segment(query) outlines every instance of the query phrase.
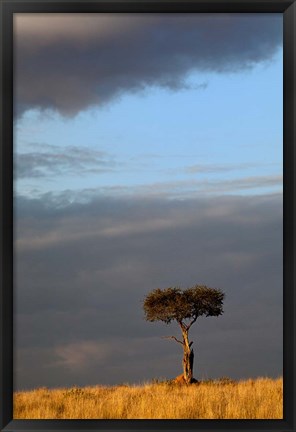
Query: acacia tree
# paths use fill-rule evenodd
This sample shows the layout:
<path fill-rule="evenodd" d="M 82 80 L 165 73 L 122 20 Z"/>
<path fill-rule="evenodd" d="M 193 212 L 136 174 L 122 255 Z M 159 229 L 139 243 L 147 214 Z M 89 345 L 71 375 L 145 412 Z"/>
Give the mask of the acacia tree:
<path fill-rule="evenodd" d="M 161 321 L 168 324 L 175 320 L 181 328 L 182 336 L 182 341 L 174 336 L 168 336 L 183 346 L 183 375 L 184 379 L 187 384 L 191 383 L 193 378 L 193 368 L 194 352 L 192 348 L 193 341 L 189 341 L 189 330 L 196 321 L 199 316 L 220 316 L 223 312 L 223 302 L 225 295 L 221 290 L 212 288 L 202 285 L 196 285 L 192 287 L 184 290 L 176 287 L 164 289 L 155 289 L 146 296 L 143 306 L 146 320 L 152 322 L 157 321 Z"/>

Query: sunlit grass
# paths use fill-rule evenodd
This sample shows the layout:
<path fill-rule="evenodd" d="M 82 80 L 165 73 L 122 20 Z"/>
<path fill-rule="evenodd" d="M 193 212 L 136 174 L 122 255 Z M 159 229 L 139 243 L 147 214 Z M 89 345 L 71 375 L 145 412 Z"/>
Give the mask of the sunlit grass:
<path fill-rule="evenodd" d="M 187 386 L 168 383 L 149 383 L 141 385 L 121 385 L 110 387 L 101 386 L 65 389 L 67 388 L 53 389 L 41 388 L 30 391 L 16 392 L 14 396 L 14 419 L 21 419 L 283 419 L 283 383 L 282 379 L 257 378 L 243 381 L 220 380 L 203 382 Z"/>

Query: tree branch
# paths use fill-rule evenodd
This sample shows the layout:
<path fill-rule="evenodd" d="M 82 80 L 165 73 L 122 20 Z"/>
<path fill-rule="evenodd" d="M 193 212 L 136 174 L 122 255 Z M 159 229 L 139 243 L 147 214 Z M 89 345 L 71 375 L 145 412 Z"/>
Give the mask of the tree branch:
<path fill-rule="evenodd" d="M 193 320 L 188 324 L 187 329 L 189 330 L 193 323 L 194 324 L 195 323 L 198 317 L 199 316 L 195 316 Z"/>
<path fill-rule="evenodd" d="M 185 323 L 181 321 L 177 321 L 181 328 L 182 332 L 185 330 L 187 330 L 187 327 Z"/>
<path fill-rule="evenodd" d="M 175 341 L 179 343 L 183 346 L 183 342 L 179 340 L 174 336 L 163 336 L 162 338 L 170 339 L 174 339 Z"/>

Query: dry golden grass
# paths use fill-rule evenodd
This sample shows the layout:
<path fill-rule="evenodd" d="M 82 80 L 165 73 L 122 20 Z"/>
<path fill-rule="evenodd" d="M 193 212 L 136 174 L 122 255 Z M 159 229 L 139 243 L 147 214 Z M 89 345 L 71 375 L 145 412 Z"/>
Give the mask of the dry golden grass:
<path fill-rule="evenodd" d="M 232 382 L 228 380 L 222 380 L 182 386 L 168 383 L 146 384 L 139 386 L 90 387 L 66 389 L 55 389 L 51 390 L 44 388 L 23 392 L 16 392 L 14 396 L 14 419 L 21 419 L 283 419 L 283 383 L 282 379 L 257 378 L 244 381 Z"/>

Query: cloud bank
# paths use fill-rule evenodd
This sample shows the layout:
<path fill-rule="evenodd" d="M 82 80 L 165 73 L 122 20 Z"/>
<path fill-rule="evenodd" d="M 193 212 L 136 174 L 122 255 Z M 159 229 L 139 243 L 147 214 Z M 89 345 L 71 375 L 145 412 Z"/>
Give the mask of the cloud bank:
<path fill-rule="evenodd" d="M 280 15 L 274 14 L 146 14 L 45 14 L 17 14 L 14 21 L 15 65 L 16 82 L 15 89 L 16 111 L 20 114 L 29 109 L 56 110 L 63 115 L 72 116 L 90 107 L 101 106 L 127 93 L 139 92 L 150 86 L 164 87 L 173 91 L 183 88 L 188 88 L 187 78 L 191 72 L 215 72 L 219 73 L 236 72 L 249 69 L 259 63 L 270 61 L 282 43 L 282 23 Z M 197 82 L 197 88 L 205 84 Z"/>
<path fill-rule="evenodd" d="M 48 196 L 40 200 L 18 199 L 16 209 L 17 219 L 15 235 L 18 254 L 15 261 L 16 305 L 16 363 L 15 384 L 18 389 L 39 386 L 114 384 L 126 381 L 138 382 L 158 377 L 171 378 L 181 373 L 181 351 L 178 344 L 160 338 L 166 335 L 178 335 L 178 327 L 147 323 L 143 318 L 142 303 L 145 295 L 152 289 L 178 285 L 184 288 L 200 282 L 226 291 L 225 312 L 222 317 L 201 319 L 192 329 L 196 357 L 195 374 L 198 378 L 225 376 L 240 378 L 262 375 L 279 376 L 282 372 L 282 195 L 256 197 L 225 197 L 177 201 L 152 198 L 98 198 L 84 204 L 75 203 L 61 208 Z"/>

